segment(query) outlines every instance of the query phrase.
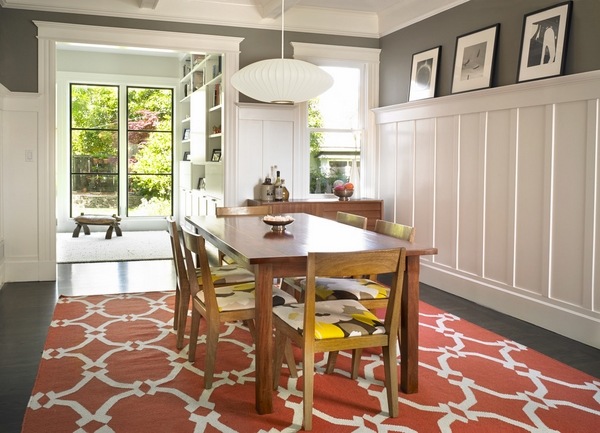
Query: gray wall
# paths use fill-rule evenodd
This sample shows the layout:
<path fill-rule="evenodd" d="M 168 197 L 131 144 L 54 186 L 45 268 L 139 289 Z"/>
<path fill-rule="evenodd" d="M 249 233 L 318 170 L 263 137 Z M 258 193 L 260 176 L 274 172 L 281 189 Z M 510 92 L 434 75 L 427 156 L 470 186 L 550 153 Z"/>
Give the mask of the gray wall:
<path fill-rule="evenodd" d="M 442 45 L 441 57 L 438 72 L 438 84 L 436 96 L 443 96 L 451 94 L 451 87 L 456 37 L 499 23 L 500 26 L 492 87 L 516 84 L 523 20 L 524 15 L 562 2 L 559 0 L 470 0 L 470 1 L 445 12 L 384 37 L 380 40 L 382 49 L 380 73 L 380 106 L 387 106 L 408 101 L 408 94 L 412 55 L 436 46 Z M 573 4 L 569 39 L 566 56 L 565 74 L 573 74 L 600 69 L 600 0 L 574 0 Z"/>
<path fill-rule="evenodd" d="M 442 96 L 451 94 L 451 73 L 453 65 L 456 37 L 497 23 L 501 24 L 499 34 L 493 86 L 502 86 L 516 83 L 523 17 L 527 13 L 557 4 L 561 0 L 471 0 L 467 3 L 379 39 L 348 37 L 291 32 L 286 32 L 286 41 L 292 41 L 365 47 L 382 49 L 380 75 L 380 105 L 384 106 L 407 102 L 412 55 L 438 45 L 442 46 L 441 61 L 438 73 L 438 90 L 435 96 Z M 32 20 L 147 29 L 244 37 L 241 47 L 240 67 L 261 59 L 280 56 L 280 35 L 278 31 L 206 25 L 115 18 L 9 9 L 0 7 L 0 83 L 13 92 L 37 92 L 37 30 Z M 565 75 L 600 69 L 600 0 L 574 0 L 566 62 Z M 286 43 L 286 56 L 291 56 L 291 47 Z M 244 94 L 239 97 L 244 102 Z"/>
<path fill-rule="evenodd" d="M 244 38 L 240 48 L 240 67 L 267 58 L 279 57 L 281 53 L 281 32 L 273 30 L 264 30 L 219 26 L 117 18 L 11 9 L 0 7 L 0 82 L 12 92 L 37 92 L 37 29 L 32 20 L 115 27 L 168 31 L 238 37 Z M 379 44 L 379 39 L 336 36 L 293 32 L 285 32 L 286 41 L 290 41 L 377 48 Z M 292 57 L 292 47 L 286 43 L 286 57 Z"/>

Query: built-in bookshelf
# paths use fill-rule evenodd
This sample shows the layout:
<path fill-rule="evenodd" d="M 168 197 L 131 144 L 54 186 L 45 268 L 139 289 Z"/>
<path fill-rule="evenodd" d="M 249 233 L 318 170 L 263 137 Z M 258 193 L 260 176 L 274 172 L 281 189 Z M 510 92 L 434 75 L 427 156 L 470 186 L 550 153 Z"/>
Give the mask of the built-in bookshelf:
<path fill-rule="evenodd" d="M 182 149 L 189 152 L 190 159 L 194 164 L 221 163 L 222 157 L 223 103 L 222 68 L 223 54 L 189 54 L 182 59 L 182 77 L 181 82 L 183 98 L 181 102 L 182 118 Z"/>

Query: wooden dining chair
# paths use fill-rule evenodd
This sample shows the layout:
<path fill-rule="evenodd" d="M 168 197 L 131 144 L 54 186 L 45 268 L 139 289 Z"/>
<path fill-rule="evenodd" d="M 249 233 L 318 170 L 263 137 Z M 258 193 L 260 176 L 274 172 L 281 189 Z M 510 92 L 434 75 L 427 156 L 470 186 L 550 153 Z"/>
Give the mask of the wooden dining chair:
<path fill-rule="evenodd" d="M 262 215 L 267 215 L 272 213 L 272 205 L 260 205 L 258 206 L 246 206 L 224 207 L 216 207 L 216 215 L 219 217 L 223 216 Z"/>
<path fill-rule="evenodd" d="M 406 240 L 412 243 L 414 242 L 415 234 L 415 229 L 414 227 L 398 223 L 377 219 L 375 226 L 374 231 L 378 233 L 383 234 L 394 237 L 400 239 Z"/>
<path fill-rule="evenodd" d="M 251 282 L 215 287 L 211 278 L 209 262 L 205 239 L 201 236 L 183 228 L 183 240 L 187 272 L 193 308 L 188 357 L 189 362 L 194 362 L 196 351 L 199 330 L 200 318 L 204 317 L 207 323 L 206 348 L 204 380 L 204 389 L 211 389 L 213 381 L 221 322 L 243 321 L 248 327 L 254 339 L 255 297 L 255 283 Z M 282 305 L 295 302 L 295 298 L 280 289 L 273 288 L 273 305 Z M 285 352 L 288 365 L 292 372 L 296 371 L 291 346 Z M 194 269 L 195 257 L 200 264 L 202 282 L 200 286 Z"/>
<path fill-rule="evenodd" d="M 336 221 L 345 224 L 359 228 L 366 229 L 368 220 L 366 217 L 358 215 L 340 211 L 338 211 L 336 215 Z"/>
<path fill-rule="evenodd" d="M 389 293 L 389 287 L 379 282 L 376 275 L 370 275 L 366 276 L 354 276 L 357 278 L 336 278 L 318 277 L 316 285 L 316 289 L 317 301 L 323 300 L 346 299 L 353 299 L 357 300 L 370 310 L 387 307 Z M 377 220 L 375 226 L 375 232 L 405 240 L 410 242 L 414 242 L 414 235 L 415 231 L 413 227 L 382 220 Z M 306 277 L 285 278 L 284 281 L 298 291 L 305 292 Z"/>
<path fill-rule="evenodd" d="M 328 253 L 324 252 L 308 254 L 306 276 L 306 291 L 305 302 L 274 307 L 273 312 L 276 352 L 274 359 L 274 389 L 278 386 L 286 341 L 290 340 L 302 349 L 302 363 L 304 383 L 303 392 L 303 425 L 305 430 L 311 430 L 314 386 L 314 361 L 315 353 L 370 347 L 382 347 L 388 405 L 390 418 L 398 416 L 398 392 L 397 341 L 400 322 L 400 308 L 404 277 L 406 252 L 404 248 L 384 250 Z M 383 321 L 378 318 L 358 301 L 349 299 L 316 302 L 316 280 L 322 276 L 339 278 L 348 275 L 389 273 L 393 275 L 386 314 Z"/>
<path fill-rule="evenodd" d="M 328 299 L 334 299 L 350 297 L 352 299 L 356 299 L 371 311 L 388 306 L 389 289 L 384 285 L 377 281 L 377 275 L 371 274 L 368 279 L 344 279 L 343 281 L 326 279 L 322 279 L 318 281 L 318 286 L 328 294 Z M 398 223 L 377 219 L 375 226 L 374 231 L 378 233 L 409 241 L 409 242 L 414 243 L 415 231 L 414 227 Z M 361 350 L 357 349 L 353 354 L 353 360 L 351 376 L 354 380 L 357 377 Z M 337 350 L 328 354 L 326 373 L 332 373 L 334 369 L 338 354 Z M 372 297 L 368 292 L 363 289 L 363 286 L 373 288 Z M 327 288 L 335 286 L 335 291 L 329 294 Z M 398 334 L 398 341 L 400 341 L 400 334 Z"/>
<path fill-rule="evenodd" d="M 304 295 L 304 286 L 305 276 L 299 277 L 288 277 L 283 279 L 282 285 L 282 289 L 286 290 L 288 293 L 293 294 L 298 300 L 302 300 Z M 365 230 L 367 227 L 368 218 L 362 216 L 345 212 L 338 211 L 336 215 L 336 221 L 348 225 Z"/>
<path fill-rule="evenodd" d="M 224 207 L 216 207 L 216 213 L 217 217 L 228 216 L 256 216 L 267 215 L 271 214 L 273 210 L 271 205 L 261 205 L 257 206 L 246 206 Z M 223 263 L 232 264 L 236 262 L 233 259 L 225 255 L 223 252 L 219 251 L 218 254 L 219 263 Z"/>
<path fill-rule="evenodd" d="M 176 294 L 175 298 L 173 327 L 177 332 L 176 347 L 179 349 L 183 348 L 183 343 L 189 309 L 190 299 L 190 288 L 186 266 L 177 224 L 173 217 L 166 217 L 167 226 L 170 238 L 176 276 Z M 237 265 L 228 265 L 224 266 L 210 266 L 210 272 L 211 280 L 215 286 L 229 285 L 238 283 L 253 282 L 255 278 L 254 274 L 246 269 Z M 194 266 L 197 283 L 202 285 L 201 269 Z"/>

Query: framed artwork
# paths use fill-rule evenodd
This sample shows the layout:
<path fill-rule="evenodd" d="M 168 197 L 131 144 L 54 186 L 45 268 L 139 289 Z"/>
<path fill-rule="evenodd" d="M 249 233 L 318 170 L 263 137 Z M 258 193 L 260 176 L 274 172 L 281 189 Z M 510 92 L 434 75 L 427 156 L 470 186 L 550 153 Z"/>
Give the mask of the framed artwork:
<path fill-rule="evenodd" d="M 185 140 L 189 140 L 190 138 L 190 128 L 184 128 L 183 132 L 183 136 L 182 139 Z"/>
<path fill-rule="evenodd" d="M 409 101 L 413 101 L 428 98 L 434 97 L 436 88 L 438 64 L 441 50 L 441 46 L 414 54 L 412 59 L 411 74 L 411 78 L 409 92 Z"/>
<path fill-rule="evenodd" d="M 457 93 L 491 87 L 494 68 L 496 45 L 500 24 L 497 24 L 468 34 L 457 37 L 453 72 L 452 93 Z"/>
<path fill-rule="evenodd" d="M 211 161 L 214 162 L 220 162 L 221 158 L 221 149 L 214 149 L 212 153 L 212 156 Z"/>
<path fill-rule="evenodd" d="M 572 7 L 572 0 L 531 13 L 524 16 L 520 54 L 520 59 L 517 82 L 521 82 L 554 76 L 563 75 L 565 61 L 571 11 Z"/>
<path fill-rule="evenodd" d="M 190 152 L 188 151 L 184 151 L 183 156 L 183 161 L 186 161 L 191 160 L 190 156 Z"/>

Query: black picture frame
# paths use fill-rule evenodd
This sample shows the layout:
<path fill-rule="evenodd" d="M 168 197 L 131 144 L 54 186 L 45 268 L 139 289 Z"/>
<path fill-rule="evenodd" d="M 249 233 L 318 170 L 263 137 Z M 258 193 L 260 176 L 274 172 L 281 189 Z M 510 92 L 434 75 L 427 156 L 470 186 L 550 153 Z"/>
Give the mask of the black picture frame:
<path fill-rule="evenodd" d="M 413 54 L 411 68 L 411 77 L 409 91 L 409 101 L 413 101 L 435 97 L 437 82 L 437 75 L 438 67 L 441 51 L 441 45 L 436 47 Z"/>
<path fill-rule="evenodd" d="M 190 160 L 190 152 L 188 151 L 184 151 L 183 155 L 183 159 L 181 160 L 186 161 Z"/>
<path fill-rule="evenodd" d="M 452 93 L 458 93 L 487 88 L 491 87 L 494 71 L 494 67 L 496 52 L 497 41 L 500 28 L 500 23 L 456 37 L 456 42 L 453 72 Z"/>
<path fill-rule="evenodd" d="M 190 138 L 190 128 L 184 128 L 183 131 L 182 140 L 189 140 Z"/>
<path fill-rule="evenodd" d="M 522 82 L 563 75 L 564 71 L 572 8 L 572 1 L 567 1 L 524 15 L 519 59 L 519 67 L 517 77 L 517 82 Z"/>
<path fill-rule="evenodd" d="M 220 162 L 221 158 L 221 149 L 214 149 L 212 152 L 211 162 Z"/>

